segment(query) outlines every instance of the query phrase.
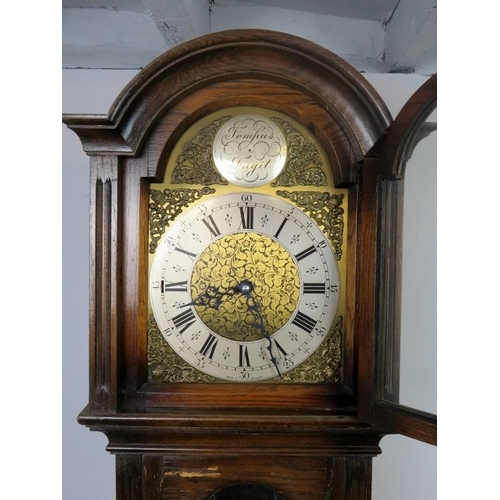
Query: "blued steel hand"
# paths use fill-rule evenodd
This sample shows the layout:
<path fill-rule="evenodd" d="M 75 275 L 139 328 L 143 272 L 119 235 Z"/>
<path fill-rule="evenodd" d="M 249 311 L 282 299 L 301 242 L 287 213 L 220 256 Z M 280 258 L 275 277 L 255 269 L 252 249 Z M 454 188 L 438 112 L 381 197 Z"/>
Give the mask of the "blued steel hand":
<path fill-rule="evenodd" d="M 257 328 L 260 332 L 263 337 L 267 340 L 268 344 L 267 348 L 268 350 L 270 359 L 274 365 L 278 373 L 278 376 L 281 376 L 277 361 L 273 354 L 272 349 L 272 341 L 268 333 L 265 331 L 263 319 L 261 314 L 257 303 L 254 297 L 250 295 L 253 288 L 250 282 L 243 282 L 238 286 L 238 290 L 245 296 L 247 303 L 247 310 L 253 314 L 256 320 L 253 326 Z"/>
<path fill-rule="evenodd" d="M 213 286 L 209 286 L 198 297 L 191 302 L 182 305 L 181 307 L 185 307 L 193 305 L 196 306 L 203 306 L 218 309 L 221 303 L 223 297 L 233 295 L 238 291 L 234 288 L 224 292 L 218 287 Z"/>

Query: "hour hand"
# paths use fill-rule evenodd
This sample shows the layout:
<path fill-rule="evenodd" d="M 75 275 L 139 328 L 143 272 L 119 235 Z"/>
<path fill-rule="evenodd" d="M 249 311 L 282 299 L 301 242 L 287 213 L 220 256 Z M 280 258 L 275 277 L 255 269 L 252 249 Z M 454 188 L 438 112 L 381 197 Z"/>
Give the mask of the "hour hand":
<path fill-rule="evenodd" d="M 205 289 L 206 290 L 190 302 L 182 305 L 181 307 L 187 307 L 192 305 L 197 306 L 203 306 L 218 309 L 221 303 L 223 297 L 227 295 L 232 295 L 235 291 L 224 292 L 218 287 L 214 286 L 210 286 Z"/>

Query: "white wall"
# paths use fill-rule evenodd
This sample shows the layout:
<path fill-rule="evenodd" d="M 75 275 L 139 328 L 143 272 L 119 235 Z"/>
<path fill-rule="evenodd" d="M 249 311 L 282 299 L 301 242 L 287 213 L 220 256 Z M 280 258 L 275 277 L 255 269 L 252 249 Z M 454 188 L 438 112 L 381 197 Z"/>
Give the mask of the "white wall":
<path fill-rule="evenodd" d="M 104 450 L 107 443 L 105 437 L 99 433 L 92 433 L 76 423 L 76 417 L 88 402 L 88 178 L 88 157 L 83 153 L 78 137 L 63 125 L 63 150 L 62 163 L 63 185 L 63 410 L 63 500 L 110 500 L 115 497 L 114 476 L 114 458 Z M 383 455 L 374 459 L 373 500 L 431 500 L 436 497 L 436 448 L 397 436 L 388 436 L 382 440 Z M 64 70 L 63 75 L 63 112 L 74 113 L 106 113 L 114 99 L 137 71 L 123 70 Z M 426 77 L 413 75 L 366 74 L 365 76 L 379 92 L 394 116 L 415 90 L 425 81 Z"/>
<path fill-rule="evenodd" d="M 114 475 L 114 458 L 104 450 L 108 440 L 103 434 L 91 432 L 76 422 L 76 416 L 88 403 L 88 322 L 89 240 L 89 159 L 83 151 L 78 136 L 63 125 L 62 177 L 63 229 L 63 323 L 62 327 L 63 349 L 63 500 L 110 500 L 115 498 Z M 106 113 L 114 99 L 136 71 L 67 70 L 63 72 L 63 112 Z"/>

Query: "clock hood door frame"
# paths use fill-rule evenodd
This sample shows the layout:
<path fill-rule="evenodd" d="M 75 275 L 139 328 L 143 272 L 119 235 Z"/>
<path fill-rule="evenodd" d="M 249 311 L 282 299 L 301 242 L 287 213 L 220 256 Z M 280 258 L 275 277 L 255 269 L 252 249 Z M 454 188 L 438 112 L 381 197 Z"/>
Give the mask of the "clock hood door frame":
<path fill-rule="evenodd" d="M 418 89 L 402 108 L 388 132 L 367 156 L 363 169 L 363 182 L 369 194 L 361 203 L 361 230 L 371 234 L 367 240 L 372 242 L 366 250 L 372 253 L 372 257 L 362 261 L 362 266 L 371 266 L 376 261 L 377 280 L 369 285 L 363 281 L 358 286 L 367 287 L 362 293 L 375 298 L 375 307 L 367 307 L 374 315 L 371 320 L 376 326 L 376 350 L 369 363 L 363 364 L 363 369 L 371 370 L 373 385 L 363 387 L 360 393 L 360 413 L 364 419 L 392 433 L 402 434 L 429 444 L 437 445 L 437 415 L 399 404 L 401 285 L 401 264 L 403 223 L 402 219 L 405 171 L 407 162 L 422 133 L 422 126 L 437 104 L 437 74 L 434 74 Z M 369 269 L 364 269 L 369 275 L 374 275 Z M 374 213 L 378 213 L 377 220 L 373 219 Z"/>

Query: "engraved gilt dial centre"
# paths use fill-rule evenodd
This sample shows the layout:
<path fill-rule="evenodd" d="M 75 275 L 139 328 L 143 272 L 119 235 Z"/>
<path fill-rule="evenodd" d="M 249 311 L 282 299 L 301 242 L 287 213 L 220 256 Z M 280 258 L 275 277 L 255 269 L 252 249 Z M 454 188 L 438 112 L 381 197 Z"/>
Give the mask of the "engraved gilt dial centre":
<path fill-rule="evenodd" d="M 226 235 L 214 241 L 203 251 L 195 263 L 190 283 L 191 297 L 195 298 L 201 295 L 208 287 L 215 287 L 224 294 L 218 309 L 196 305 L 196 311 L 203 323 L 214 332 L 230 340 L 247 341 L 262 340 L 262 334 L 255 326 L 256 317 L 248 307 L 248 298 L 249 294 L 258 305 L 266 334 L 272 335 L 283 327 L 290 319 L 296 310 L 300 297 L 300 281 L 298 269 L 291 255 L 281 244 L 267 236 L 252 232 L 241 232 Z"/>

